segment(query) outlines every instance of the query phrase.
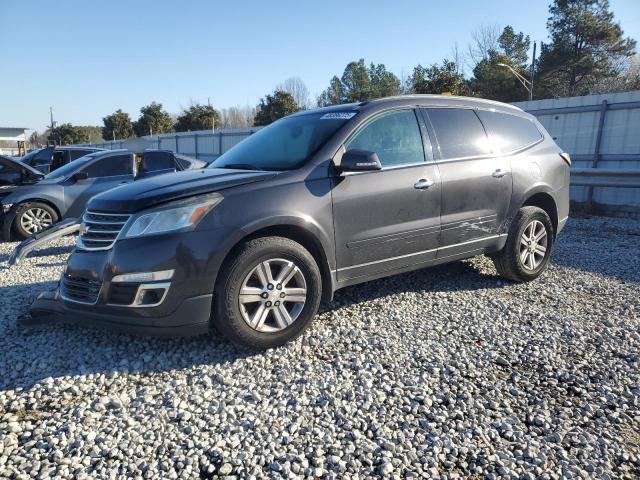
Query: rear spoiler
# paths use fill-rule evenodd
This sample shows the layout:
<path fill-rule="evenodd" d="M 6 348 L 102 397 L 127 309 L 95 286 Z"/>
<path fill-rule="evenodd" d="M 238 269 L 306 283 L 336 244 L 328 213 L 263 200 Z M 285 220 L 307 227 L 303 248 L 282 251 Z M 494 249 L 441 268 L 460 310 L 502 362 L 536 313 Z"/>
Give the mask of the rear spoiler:
<path fill-rule="evenodd" d="M 42 245 L 50 242 L 61 237 L 73 234 L 80 230 L 81 220 L 77 218 L 68 218 L 41 232 L 36 233 L 21 242 L 14 250 L 8 261 L 8 265 L 12 266 L 16 265 L 29 253 Z"/>

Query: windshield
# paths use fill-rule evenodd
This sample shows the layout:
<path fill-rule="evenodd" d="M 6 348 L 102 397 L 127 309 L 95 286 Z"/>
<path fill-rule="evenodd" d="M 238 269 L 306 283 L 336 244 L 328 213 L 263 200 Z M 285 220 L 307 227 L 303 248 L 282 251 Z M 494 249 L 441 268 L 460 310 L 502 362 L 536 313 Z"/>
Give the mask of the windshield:
<path fill-rule="evenodd" d="M 24 163 L 30 159 L 34 157 L 39 153 L 45 149 L 36 149 L 19 158 L 19 162 L 20 161 Z"/>
<path fill-rule="evenodd" d="M 101 154 L 90 154 L 72 161 L 48 174 L 44 177 L 47 179 L 51 179 L 62 178 L 67 176 L 73 173 L 81 166 L 100 155 Z"/>
<path fill-rule="evenodd" d="M 267 170 L 271 171 L 292 170 L 304 164 L 312 155 L 316 153 L 333 134 L 353 116 L 356 112 L 332 112 L 309 114 L 283 118 L 260 130 L 235 146 L 210 164 L 207 168 L 233 168 L 253 170 Z"/>

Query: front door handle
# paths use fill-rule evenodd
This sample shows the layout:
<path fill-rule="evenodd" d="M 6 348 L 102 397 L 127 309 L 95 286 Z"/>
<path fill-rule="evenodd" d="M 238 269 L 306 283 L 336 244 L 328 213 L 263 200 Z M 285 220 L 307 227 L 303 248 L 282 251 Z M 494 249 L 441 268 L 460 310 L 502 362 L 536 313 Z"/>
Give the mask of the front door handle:
<path fill-rule="evenodd" d="M 501 178 L 505 176 L 509 172 L 500 169 L 496 169 L 492 174 L 492 177 L 497 178 Z"/>
<path fill-rule="evenodd" d="M 421 190 L 425 190 L 434 185 L 436 183 L 432 180 L 426 179 L 420 179 L 414 184 L 414 188 L 417 189 Z"/>

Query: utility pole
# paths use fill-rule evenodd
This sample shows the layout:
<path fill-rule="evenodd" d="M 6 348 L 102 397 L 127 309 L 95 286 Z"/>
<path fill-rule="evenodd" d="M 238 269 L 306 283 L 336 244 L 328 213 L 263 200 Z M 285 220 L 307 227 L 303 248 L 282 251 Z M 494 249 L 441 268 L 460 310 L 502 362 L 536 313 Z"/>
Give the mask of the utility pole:
<path fill-rule="evenodd" d="M 533 100 L 534 77 L 535 71 L 536 48 L 536 43 L 534 40 L 533 47 L 532 60 L 531 64 L 530 73 L 530 80 L 529 101 Z"/>

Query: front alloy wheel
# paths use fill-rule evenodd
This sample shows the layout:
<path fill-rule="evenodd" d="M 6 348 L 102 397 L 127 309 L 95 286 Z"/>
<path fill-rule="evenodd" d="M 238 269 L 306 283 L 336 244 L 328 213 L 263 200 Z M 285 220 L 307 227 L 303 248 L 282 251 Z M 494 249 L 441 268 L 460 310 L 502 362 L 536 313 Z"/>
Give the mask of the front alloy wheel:
<path fill-rule="evenodd" d="M 221 270 L 214 291 L 214 307 L 211 324 L 221 333 L 238 345 L 253 350 L 261 350 L 281 345 L 299 336 L 311 322 L 318 309 L 322 291 L 322 279 L 316 260 L 302 245 L 288 238 L 272 236 L 251 239 L 241 244 L 230 253 Z"/>
<path fill-rule="evenodd" d="M 32 234 L 43 230 L 52 226 L 53 222 L 51 214 L 42 208 L 36 207 L 27 210 L 20 216 L 20 223 L 23 230 L 29 234 Z"/>
<path fill-rule="evenodd" d="M 58 221 L 58 214 L 50 205 L 40 202 L 25 202 L 18 205 L 14 222 L 12 226 L 15 234 L 21 240 L 50 227 Z"/>
<path fill-rule="evenodd" d="M 250 271 L 244 280 L 239 295 L 239 307 L 244 321 L 252 328 L 260 332 L 272 333 L 285 329 L 298 319 L 306 302 L 307 294 L 306 282 L 301 270 L 294 262 L 280 258 L 275 258 L 263 261 Z"/>

